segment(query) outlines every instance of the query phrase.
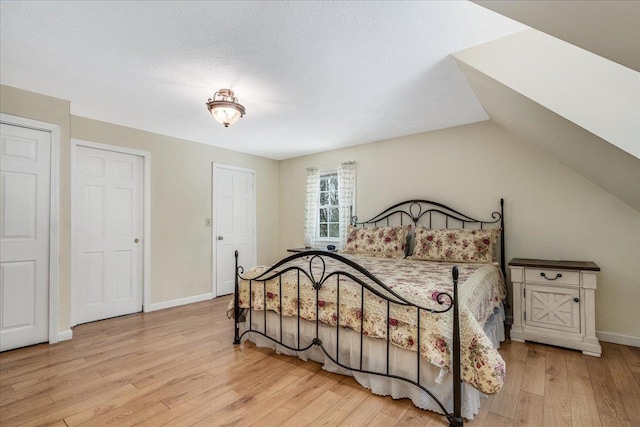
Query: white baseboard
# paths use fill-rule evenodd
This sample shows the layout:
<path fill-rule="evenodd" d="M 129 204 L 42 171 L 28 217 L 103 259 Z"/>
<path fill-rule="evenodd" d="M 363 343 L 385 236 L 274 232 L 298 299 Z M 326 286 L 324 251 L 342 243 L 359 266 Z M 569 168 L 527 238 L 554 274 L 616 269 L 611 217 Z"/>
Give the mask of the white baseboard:
<path fill-rule="evenodd" d="M 602 341 L 607 342 L 629 346 L 636 347 L 640 347 L 640 337 L 619 334 L 603 331 L 596 331 L 596 335 L 598 339 Z"/>
<path fill-rule="evenodd" d="M 58 332 L 58 342 L 72 339 L 73 333 L 71 329 L 69 329 L 67 330 Z"/>
<path fill-rule="evenodd" d="M 596 335 L 600 341 L 618 344 L 635 347 L 640 347 L 640 337 L 626 335 L 614 333 L 603 331 L 596 331 Z M 505 324 L 513 325 L 513 315 L 507 315 L 506 317 Z"/>
<path fill-rule="evenodd" d="M 164 309 L 179 306 L 207 300 L 212 299 L 214 296 L 212 292 L 204 294 L 167 301 L 151 304 L 149 307 L 145 306 L 143 310 L 145 312 L 150 312 Z"/>

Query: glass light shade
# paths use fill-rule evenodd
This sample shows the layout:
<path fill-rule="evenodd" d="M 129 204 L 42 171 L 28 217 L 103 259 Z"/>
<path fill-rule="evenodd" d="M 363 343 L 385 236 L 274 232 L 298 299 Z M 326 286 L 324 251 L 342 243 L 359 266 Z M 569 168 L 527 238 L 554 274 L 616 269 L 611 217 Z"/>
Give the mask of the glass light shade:
<path fill-rule="evenodd" d="M 237 109 L 233 107 L 223 106 L 211 108 L 211 113 L 215 119 L 226 127 L 237 122 L 241 117 L 241 112 Z"/>
<path fill-rule="evenodd" d="M 209 111 L 215 119 L 226 127 L 237 122 L 245 114 L 245 110 L 243 106 L 237 102 L 237 98 L 235 98 L 233 91 L 229 89 L 221 89 L 215 93 L 214 97 L 208 100 L 207 105 Z"/>

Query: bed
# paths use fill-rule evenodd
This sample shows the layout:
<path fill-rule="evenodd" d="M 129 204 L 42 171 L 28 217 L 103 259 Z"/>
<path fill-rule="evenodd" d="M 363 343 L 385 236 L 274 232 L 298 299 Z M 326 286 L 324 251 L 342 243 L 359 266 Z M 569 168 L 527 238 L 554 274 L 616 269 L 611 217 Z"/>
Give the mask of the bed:
<path fill-rule="evenodd" d="M 259 266 L 246 271 L 239 265 L 236 251 L 236 283 L 234 296 L 229 305 L 229 313 L 235 320 L 235 345 L 247 338 L 260 347 L 269 347 L 280 353 L 317 361 L 328 371 L 353 376 L 360 384 L 378 394 L 410 399 L 417 407 L 445 414 L 451 426 L 463 426 L 463 418 L 472 419 L 479 409 L 481 396 L 500 391 L 506 374 L 505 363 L 496 349 L 504 338 L 504 313 L 502 302 L 506 295 L 504 280 L 504 202 L 500 199 L 500 210 L 492 213 L 490 219 L 478 220 L 440 203 L 424 200 L 409 200 L 394 205 L 363 223 L 353 216 L 345 249 L 339 253 L 313 250 L 292 255 L 271 266 Z"/>

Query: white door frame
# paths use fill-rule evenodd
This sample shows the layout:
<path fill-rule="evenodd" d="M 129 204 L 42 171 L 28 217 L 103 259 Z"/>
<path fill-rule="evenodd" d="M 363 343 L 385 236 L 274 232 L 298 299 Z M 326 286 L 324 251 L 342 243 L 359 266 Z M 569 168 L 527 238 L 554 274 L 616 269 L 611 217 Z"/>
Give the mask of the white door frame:
<path fill-rule="evenodd" d="M 76 226 L 77 214 L 75 204 L 77 195 L 75 190 L 77 149 L 79 146 L 139 156 L 143 158 L 143 257 L 143 312 L 149 311 L 151 304 L 150 275 L 151 245 L 151 152 L 118 146 L 76 139 L 71 139 L 71 317 L 71 326 L 75 326 L 77 322 L 76 290 L 77 285 L 76 268 L 76 255 L 77 243 Z"/>
<path fill-rule="evenodd" d="M 70 331 L 58 332 L 58 286 L 59 264 L 59 197 L 60 175 L 60 125 L 0 113 L 0 122 L 9 125 L 34 129 L 51 133 L 50 184 L 50 216 L 49 239 L 49 328 L 49 343 L 53 344 L 59 342 L 61 334 L 65 334 L 62 339 L 71 339 L 68 335 Z"/>
<path fill-rule="evenodd" d="M 216 198 L 215 185 L 216 169 L 223 169 L 246 172 L 252 174 L 253 196 L 253 206 L 254 210 L 253 221 L 253 242 L 252 242 L 254 250 L 253 259 L 257 260 L 257 225 L 256 190 L 256 171 L 252 169 L 212 162 L 212 177 L 212 214 L 213 212 L 212 221 L 211 242 L 212 246 L 212 264 L 211 275 L 212 273 L 211 288 L 213 298 L 217 298 L 217 225 L 217 215 L 215 202 Z"/>

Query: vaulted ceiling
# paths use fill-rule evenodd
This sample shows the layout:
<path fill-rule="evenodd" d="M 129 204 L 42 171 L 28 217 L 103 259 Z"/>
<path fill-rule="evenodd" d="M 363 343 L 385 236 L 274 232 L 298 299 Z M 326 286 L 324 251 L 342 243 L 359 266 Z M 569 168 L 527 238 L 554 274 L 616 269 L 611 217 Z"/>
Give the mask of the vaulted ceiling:
<path fill-rule="evenodd" d="M 425 2 L 232 2 L 172 2 L 0 1 L 0 83 L 68 100 L 73 114 L 276 159 L 281 159 L 491 119 L 587 178 L 640 212 L 640 1 L 527 0 L 515 1 L 476 0 Z M 224 87 L 232 88 L 247 111 L 245 119 L 227 129 L 212 120 L 205 107 L 205 100 Z"/>
<path fill-rule="evenodd" d="M 640 2 L 619 1 L 603 2 L 590 1 L 560 2 L 533 1 L 501 2 L 481 0 L 477 2 L 554 35 L 531 29 L 455 53 L 455 57 L 483 107 L 493 121 L 582 175 L 640 213 L 640 74 L 637 70 L 640 62 Z"/>
<path fill-rule="evenodd" d="M 523 25 L 470 2 L 360 1 L 334 2 L 143 1 L 1 1 L 0 6 L 0 81 L 4 84 L 71 101 L 71 114 L 87 117 L 267 157 L 281 159 L 378 140 L 481 121 L 489 119 L 450 54 L 527 28 Z M 226 129 L 212 119 L 204 104 L 219 88 L 232 88 L 248 112 L 239 123 Z"/>
<path fill-rule="evenodd" d="M 471 0 L 475 3 L 555 37 L 639 72 L 640 70 L 640 1 L 618 0 L 595 1 L 591 0 L 557 0 L 551 1 L 529 0 L 508 1 L 498 0 Z"/>

